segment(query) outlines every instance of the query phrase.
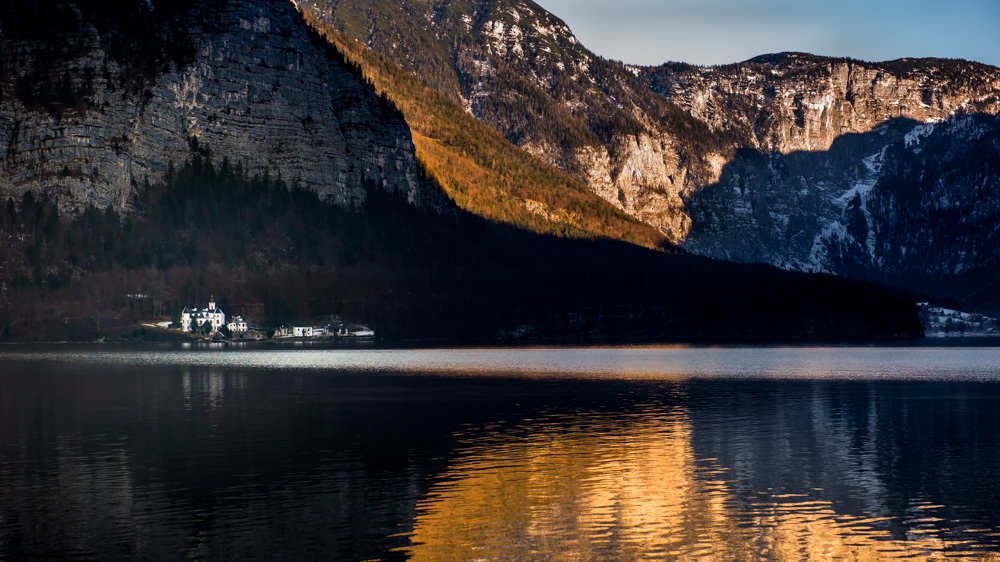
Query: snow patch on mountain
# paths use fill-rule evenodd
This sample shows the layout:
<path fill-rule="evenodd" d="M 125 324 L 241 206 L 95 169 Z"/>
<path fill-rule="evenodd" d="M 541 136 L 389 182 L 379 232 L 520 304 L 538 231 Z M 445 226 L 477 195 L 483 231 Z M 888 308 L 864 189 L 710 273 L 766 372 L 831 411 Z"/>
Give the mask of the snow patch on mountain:
<path fill-rule="evenodd" d="M 932 134 L 940 120 L 928 120 L 928 122 L 918 125 L 911 131 L 904 136 L 904 143 L 907 148 L 912 148 L 916 154 L 920 152 L 919 145 L 922 139 Z"/>
<path fill-rule="evenodd" d="M 846 229 L 842 223 L 838 221 L 834 221 L 824 225 L 819 235 L 815 239 L 808 258 L 803 265 L 794 260 L 790 264 L 793 269 L 802 269 L 806 271 L 830 273 L 830 269 L 827 264 L 831 263 L 828 247 L 831 242 L 837 240 L 846 240 L 848 236 Z"/>

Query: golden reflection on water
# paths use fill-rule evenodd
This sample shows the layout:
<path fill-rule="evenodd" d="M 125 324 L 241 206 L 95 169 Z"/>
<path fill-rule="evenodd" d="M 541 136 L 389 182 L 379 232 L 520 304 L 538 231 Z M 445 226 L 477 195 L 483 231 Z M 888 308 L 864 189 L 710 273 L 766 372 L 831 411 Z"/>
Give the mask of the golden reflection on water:
<path fill-rule="evenodd" d="M 909 519 L 838 513 L 830 501 L 775 490 L 743 491 L 713 459 L 696 459 L 693 449 L 691 423 L 681 408 L 651 416 L 605 420 L 597 413 L 585 422 L 550 419 L 534 420 L 516 428 L 484 428 L 486 437 L 469 432 L 469 441 L 419 502 L 408 554 L 415 560 L 620 560 L 649 559 L 692 560 L 828 560 L 955 559 L 1000 560 L 998 554 L 976 550 L 977 541 L 948 539 L 948 522 L 933 516 L 936 505 L 914 505 Z M 962 536 L 991 535 L 991 529 L 966 529 Z M 906 528 L 905 540 L 899 538 L 899 527 Z"/>

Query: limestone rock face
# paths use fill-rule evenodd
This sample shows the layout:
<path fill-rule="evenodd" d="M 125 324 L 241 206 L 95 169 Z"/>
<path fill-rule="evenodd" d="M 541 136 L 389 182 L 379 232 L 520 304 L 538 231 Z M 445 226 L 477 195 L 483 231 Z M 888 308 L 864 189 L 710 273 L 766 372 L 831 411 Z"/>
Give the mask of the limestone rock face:
<path fill-rule="evenodd" d="M 997 114 L 1000 108 L 1000 68 L 962 61 L 929 59 L 906 59 L 884 63 L 873 63 L 792 53 L 760 56 L 744 63 L 714 67 L 697 67 L 673 64 L 642 70 L 653 90 L 676 102 L 716 131 L 732 130 L 745 140 L 743 147 L 755 148 L 767 153 L 828 150 L 836 139 L 842 135 L 868 133 L 890 120 L 903 118 L 923 122 L 943 121 L 958 112 Z"/>
<path fill-rule="evenodd" d="M 904 119 L 892 121 L 869 133 L 839 137 L 827 151 L 798 151 L 787 154 L 743 151 L 725 166 L 719 181 L 689 196 L 685 202 L 693 224 L 685 245 L 694 253 L 742 262 L 761 262 L 799 270 L 826 272 L 882 281 L 935 295 L 949 296 L 992 311 L 1000 309 L 1000 300 L 994 287 L 995 271 L 1000 263 L 1000 216 L 1000 115 L 968 114 L 929 124 Z"/>
<path fill-rule="evenodd" d="M 656 139 L 647 134 L 616 139 L 613 146 L 614 155 L 610 154 L 607 147 L 584 147 L 576 154 L 580 169 L 585 170 L 585 182 L 591 190 L 618 208 L 665 233 L 669 233 L 674 240 L 682 240 L 687 234 L 690 227 L 690 219 L 682 212 L 683 202 L 680 195 L 685 185 L 686 169 L 677 157 L 670 138 L 661 134 Z"/>
<path fill-rule="evenodd" d="M 129 65 L 106 52 L 100 30 L 82 20 L 70 42 L 79 47 L 60 53 L 50 74 L 63 75 L 69 90 L 86 92 L 75 106 L 30 104 L 12 85 L 18 77 L 9 77 L 0 97 L 0 146 L 5 150 L 0 171 L 0 195 L 17 195 L 30 189 L 57 197 L 62 207 L 71 209 L 90 204 L 128 208 L 135 186 L 161 179 L 171 163 L 179 165 L 190 159 L 192 138 L 209 151 L 217 165 L 224 157 L 250 174 L 279 174 L 290 185 L 302 185 L 337 203 L 363 201 L 367 184 L 402 193 L 415 204 L 433 203 L 434 195 L 421 185 L 409 131 L 402 117 L 385 103 L 351 69 L 309 35 L 292 3 L 255 0 L 224 0 L 209 9 L 210 30 L 191 29 L 188 36 L 189 56 L 165 64 L 150 76 L 129 82 Z M 37 65 L 31 42 L 0 38 L 0 48 L 17 62 L 9 73 Z"/>
<path fill-rule="evenodd" d="M 579 43 L 565 23 L 531 0 L 488 1 L 484 0 L 375 0 L 364 4 L 326 0 L 303 0 L 301 4 L 329 23 L 393 60 L 529 153 L 569 173 L 613 205 L 659 229 L 673 241 L 683 240 L 688 224 L 680 194 L 711 169 L 702 153 L 694 158 L 682 158 L 672 122 L 666 124 L 660 119 L 672 103 L 650 91 L 643 78 L 624 64 L 599 58 Z"/>

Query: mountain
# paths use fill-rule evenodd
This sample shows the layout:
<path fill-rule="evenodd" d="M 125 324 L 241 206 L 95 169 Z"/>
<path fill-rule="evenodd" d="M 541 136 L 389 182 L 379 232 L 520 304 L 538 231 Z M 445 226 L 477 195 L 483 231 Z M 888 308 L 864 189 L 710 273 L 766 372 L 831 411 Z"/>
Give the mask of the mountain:
<path fill-rule="evenodd" d="M 997 113 L 1000 109 L 1000 69 L 986 65 L 958 60 L 936 59 L 908 59 L 879 63 L 816 56 L 802 53 L 782 53 L 761 56 L 742 63 L 712 67 L 697 67 L 677 63 L 642 69 L 642 74 L 654 91 L 675 102 L 714 131 L 737 131 L 743 142 L 740 147 L 781 154 L 797 151 L 828 151 L 835 139 L 843 135 L 868 133 L 894 119 L 910 119 L 921 123 L 942 121 L 958 113 Z"/>
<path fill-rule="evenodd" d="M 78 0 L 55 5 L 20 0 L 3 2 L 0 12 L 0 109 L 6 149 L 0 179 L 0 340 L 11 341 L 158 338 L 143 326 L 185 306 L 199 306 L 213 293 L 223 308 L 259 324 L 273 325 L 334 314 L 370 325 L 388 340 L 720 341 L 913 337 L 921 333 L 916 307 L 911 297 L 878 285 L 689 256 L 669 246 L 655 229 L 629 218 L 562 171 L 521 150 L 386 59 L 333 32 L 323 35 L 289 3 L 260 0 L 212 0 L 172 2 Z M 669 104 L 650 91 L 656 104 Z"/>
<path fill-rule="evenodd" d="M 303 0 L 300 4 L 331 25 L 392 60 L 525 150 L 560 168 L 619 209 L 656 228 L 683 249 L 706 256 L 893 282 L 942 297 L 967 298 L 955 288 L 972 286 L 958 278 L 984 277 L 996 258 L 973 236 L 950 232 L 952 221 L 940 219 L 938 211 L 965 212 L 961 227 L 973 233 L 992 230 L 987 211 L 966 212 L 993 198 L 999 186 L 989 169 L 961 169 L 960 162 L 991 162 L 997 149 L 989 140 L 1000 105 L 1000 68 L 961 60 L 909 59 L 877 63 L 793 53 L 766 55 L 735 64 L 707 68 L 672 62 L 656 67 L 637 67 L 599 58 L 580 44 L 561 20 L 529 0 L 401 1 Z M 908 180 L 933 176 L 941 180 L 934 190 L 914 197 L 914 189 L 929 190 L 927 181 L 916 185 Z M 927 246 L 924 241 L 956 238 L 962 240 Z"/>
<path fill-rule="evenodd" d="M 713 181 L 725 159 L 721 157 L 735 142 L 724 134 L 717 134 L 667 99 L 651 91 L 638 69 L 598 57 L 582 46 L 563 22 L 531 1 L 509 0 L 411 1 L 302 0 L 298 5 L 404 68 L 529 153 L 561 169 L 616 207 L 662 231 L 672 242 L 682 241 L 690 225 L 679 194 L 687 187 Z M 686 145 L 700 147 L 695 151 L 680 151 Z"/>
<path fill-rule="evenodd" d="M 94 0 L 60 3 L 6 0 L 0 13 L 0 144 L 5 150 L 0 176 L 0 194 L 19 196 L 27 190 L 58 192 L 61 207 L 80 210 L 89 204 L 127 209 L 137 185 L 160 181 L 171 164 L 188 160 L 191 142 L 197 142 L 250 173 L 270 172 L 340 203 L 358 202 L 364 195 L 364 181 L 371 180 L 420 204 L 437 205 L 437 192 L 422 184 L 407 126 L 403 118 L 359 78 L 357 71 L 311 34 L 290 2 L 187 1 L 105 2 Z"/>
<path fill-rule="evenodd" d="M 367 179 L 382 184 L 389 192 L 404 191 L 413 203 L 442 207 L 441 187 L 454 199 L 486 217 L 538 231 L 585 237 L 612 237 L 651 247 L 664 247 L 664 235 L 614 209 L 570 177 L 526 155 L 458 109 L 436 123 L 447 123 L 449 131 L 426 127 L 411 130 L 404 115 L 371 88 L 354 61 L 348 62 L 306 23 L 290 2 L 238 2 L 215 0 L 205 3 L 79 2 L 65 6 L 16 1 L 0 16 L 2 29 L 15 30 L 0 37 L 0 52 L 6 64 L 0 70 L 0 140 L 7 150 L 0 176 L 0 194 L 19 196 L 26 190 L 58 190 L 62 207 L 80 210 L 88 204 L 128 209 L 137 186 L 160 181 L 171 164 L 189 159 L 192 140 L 250 174 L 272 173 L 339 203 L 359 203 Z M 451 111 L 448 105 L 405 84 L 424 112 Z M 444 150 L 441 134 L 464 136 L 463 154 Z M 421 143 L 420 157 L 437 168 L 421 168 L 413 141 Z M 395 84 L 409 75 L 394 73 Z M 513 193 L 530 184 L 530 193 Z"/>
<path fill-rule="evenodd" d="M 662 233 L 615 208 L 575 179 L 513 145 L 452 101 L 422 83 L 402 68 L 344 34 L 319 21 L 308 12 L 302 12 L 307 21 L 351 63 L 356 65 L 367 79 L 392 104 L 400 109 L 411 129 L 418 160 L 429 179 L 459 207 L 484 218 L 536 232 L 583 238 L 612 238 L 666 251 L 676 251 Z"/>
<path fill-rule="evenodd" d="M 1000 192 L 1000 119 L 994 115 L 970 113 L 937 123 L 919 123 L 909 120 L 891 120 L 873 132 L 840 136 L 827 151 L 766 154 L 751 150 L 742 151 L 724 169 L 719 181 L 690 196 L 687 202 L 694 226 L 684 246 L 693 252 L 736 261 L 774 263 L 793 269 L 821 271 L 874 279 L 961 300 L 980 290 L 958 280 L 994 269 L 998 261 L 996 208 Z"/>
<path fill-rule="evenodd" d="M 736 123 L 752 133 L 753 143 L 737 151 L 715 182 L 685 194 L 685 205 L 693 226 L 682 246 L 695 253 L 733 261 L 762 262 L 805 271 L 821 271 L 882 281 L 996 311 L 982 291 L 990 292 L 990 275 L 1000 258 L 995 245 L 995 202 L 1000 195 L 999 142 L 1000 69 L 974 63 L 932 59 L 871 63 L 829 59 L 799 54 L 782 54 L 725 67 L 702 69 L 672 65 L 648 71 L 652 85 L 716 128 Z"/>

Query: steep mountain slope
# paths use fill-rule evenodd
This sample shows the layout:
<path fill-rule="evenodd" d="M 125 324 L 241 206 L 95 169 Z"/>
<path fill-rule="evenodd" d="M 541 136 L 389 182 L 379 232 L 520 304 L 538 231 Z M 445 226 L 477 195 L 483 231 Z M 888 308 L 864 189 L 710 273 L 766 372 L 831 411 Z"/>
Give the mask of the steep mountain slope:
<path fill-rule="evenodd" d="M 356 202 L 364 197 L 364 181 L 376 181 L 390 191 L 406 193 L 411 202 L 436 204 L 437 191 L 421 183 L 408 128 L 401 116 L 360 80 L 358 74 L 306 28 L 291 3 L 220 0 L 170 2 L 150 1 L 43 3 L 7 0 L 0 11 L 0 143 L 5 150 L 0 168 L 0 194 L 18 196 L 28 190 L 50 192 L 67 208 L 81 208 L 89 203 L 128 208 L 137 185 L 159 181 L 170 165 L 188 159 L 190 142 L 197 142 L 250 173 L 269 171 L 337 202 Z"/>
<path fill-rule="evenodd" d="M 457 104 L 419 82 L 416 78 L 385 58 L 304 12 L 304 16 L 353 64 L 358 65 L 364 75 L 390 102 L 401 110 L 411 128 L 419 159 L 426 174 L 460 207 L 490 220 L 514 225 L 530 231 L 590 238 L 599 237 L 623 240 L 649 247 L 666 248 L 669 244 L 661 233 L 616 209 L 569 176 L 512 145 L 497 133 L 462 110 Z"/>
<path fill-rule="evenodd" d="M 911 59 L 877 63 L 790 53 L 763 56 L 738 64 L 704 68 L 672 62 L 655 68 L 637 68 L 602 59 L 585 50 L 561 21 L 528 0 L 496 0 L 372 2 L 305 0 L 301 5 L 401 65 L 528 152 L 555 164 L 627 213 L 657 228 L 687 250 L 707 256 L 893 281 L 934 294 L 954 296 L 956 276 L 991 266 L 997 257 L 973 236 L 949 232 L 959 225 L 930 213 L 930 197 L 963 210 L 962 231 L 990 232 L 988 211 L 976 211 L 1000 189 L 990 173 L 962 168 L 962 162 L 992 161 L 997 149 L 989 142 L 1000 105 L 1000 69 L 963 60 Z M 923 201 L 923 210 L 897 208 L 901 201 Z M 958 133 L 970 127 L 978 132 L 973 138 Z M 938 178 L 933 190 L 926 178 Z"/>
<path fill-rule="evenodd" d="M 996 289 L 991 288 L 1000 255 L 996 246 L 996 203 L 1000 196 L 1000 179 L 995 166 L 1000 157 L 1000 118 L 1000 69 L 974 63 L 932 59 L 869 63 L 785 53 L 709 70 L 673 65 L 647 71 L 652 85 L 715 128 L 738 123 L 753 141 L 724 167 L 718 182 L 684 193 L 685 207 L 694 225 L 682 246 L 698 254 L 739 261 L 760 262 L 809 271 L 821 271 L 887 282 L 944 297 L 993 313 L 997 312 Z"/>
<path fill-rule="evenodd" d="M 874 279 L 963 300 L 980 289 L 957 280 L 981 276 L 1000 260 L 995 244 L 995 202 L 1000 196 L 1000 181 L 994 164 L 1000 157 L 998 108 L 1000 104 L 1000 72 L 996 68 L 958 61 L 927 60 L 872 63 L 833 60 L 798 54 L 787 54 L 714 69 L 666 66 L 651 72 L 653 84 L 714 127 L 739 121 L 754 138 L 753 147 L 742 150 L 724 168 L 718 182 L 684 194 L 693 227 L 683 246 L 698 254 L 732 260 L 769 263 L 786 267 Z"/>
<path fill-rule="evenodd" d="M 957 117 L 938 124 L 919 124 L 909 120 L 892 120 L 873 132 L 840 136 L 827 151 L 782 154 L 743 150 L 725 167 L 719 182 L 690 195 L 687 206 L 695 225 L 685 245 L 697 253 L 720 256 L 731 260 L 773 263 L 796 269 L 838 272 L 864 277 L 868 271 L 901 282 L 915 275 L 934 277 L 960 274 L 973 264 L 988 265 L 1000 259 L 989 240 L 996 226 L 995 206 L 1000 194 L 998 139 L 1000 121 L 996 116 L 974 114 Z"/>
<path fill-rule="evenodd" d="M 651 90 L 635 69 L 596 56 L 581 46 L 564 23 L 530 0 L 393 1 L 307 0 L 298 3 L 327 22 L 399 64 L 526 151 L 566 171 L 610 203 L 659 229 L 672 240 L 682 240 L 689 226 L 679 195 L 684 188 L 712 182 L 735 143 L 732 138 L 710 132 L 709 128 Z"/>
<path fill-rule="evenodd" d="M 957 109 L 996 112 L 1000 75 L 993 67 L 953 61 L 931 60 L 873 64 L 796 54 L 773 55 L 726 67 L 701 68 L 678 64 L 641 69 L 602 59 L 582 47 L 563 22 L 530 0 L 493 0 L 376 2 L 304 0 L 300 5 L 419 76 L 422 81 L 466 107 L 468 111 L 524 149 L 569 172 L 608 201 L 681 242 L 691 226 L 680 196 L 713 183 L 736 148 L 757 148 L 769 153 L 827 149 L 839 134 L 869 132 L 890 118 L 944 119 Z"/>

